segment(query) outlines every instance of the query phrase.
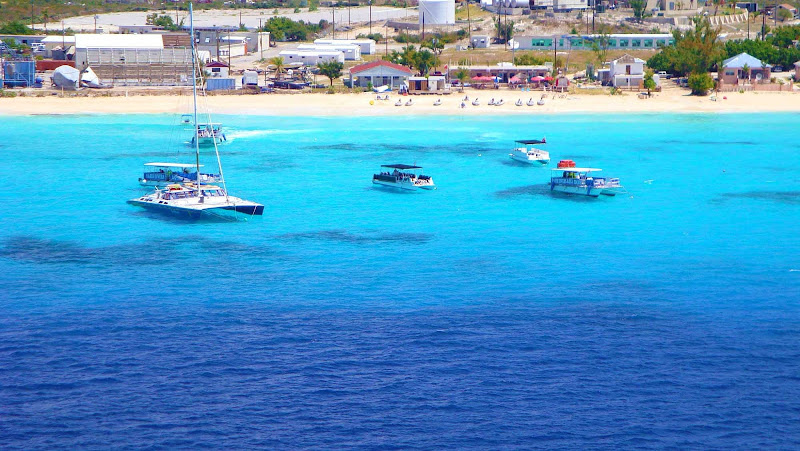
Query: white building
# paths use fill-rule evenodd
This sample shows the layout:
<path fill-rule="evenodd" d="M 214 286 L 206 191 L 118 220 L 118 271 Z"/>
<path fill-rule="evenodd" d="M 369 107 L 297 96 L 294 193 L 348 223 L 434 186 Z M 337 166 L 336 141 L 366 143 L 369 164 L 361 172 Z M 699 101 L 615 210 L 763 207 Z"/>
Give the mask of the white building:
<path fill-rule="evenodd" d="M 352 44 L 332 44 L 328 45 L 316 44 L 300 44 L 297 48 L 297 50 L 317 51 L 341 51 L 344 55 L 345 60 L 353 61 L 361 59 L 361 49 L 358 45 Z"/>
<path fill-rule="evenodd" d="M 344 55 L 341 51 L 301 50 L 286 50 L 279 53 L 285 63 L 302 63 L 307 66 L 313 66 L 323 62 L 336 61 L 344 64 Z"/>
<path fill-rule="evenodd" d="M 490 36 L 486 35 L 473 35 L 471 38 L 471 46 L 474 48 L 489 48 L 490 46 L 491 40 Z"/>
<path fill-rule="evenodd" d="M 351 39 L 353 40 L 345 39 L 316 39 L 313 44 L 322 45 L 331 45 L 350 44 L 360 46 L 360 54 L 365 55 L 374 54 L 376 50 L 376 42 L 371 39 Z"/>
<path fill-rule="evenodd" d="M 561 12 L 563 11 L 582 10 L 588 9 L 588 0 L 553 0 L 553 10 Z"/>
<path fill-rule="evenodd" d="M 74 36 L 75 42 L 75 54 L 76 68 L 83 71 L 89 64 L 89 53 L 96 53 L 100 50 L 163 50 L 164 48 L 162 35 L 158 34 L 137 35 L 131 34 L 77 34 Z"/>
<path fill-rule="evenodd" d="M 404 86 L 413 73 L 408 67 L 381 60 L 377 60 L 350 68 L 350 81 L 353 87 L 367 87 L 371 84 L 374 87 L 387 85 L 392 89 L 395 89 Z"/>
<path fill-rule="evenodd" d="M 626 54 L 610 62 L 610 67 L 607 69 L 602 69 L 597 72 L 600 80 L 604 85 L 608 85 L 616 87 L 641 87 L 644 77 L 644 69 L 645 61 Z"/>

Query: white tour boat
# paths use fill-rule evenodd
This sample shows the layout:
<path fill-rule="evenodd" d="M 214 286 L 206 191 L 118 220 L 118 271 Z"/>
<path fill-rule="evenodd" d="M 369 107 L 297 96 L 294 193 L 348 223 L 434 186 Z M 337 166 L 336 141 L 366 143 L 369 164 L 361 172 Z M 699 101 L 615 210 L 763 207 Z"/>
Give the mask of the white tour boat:
<path fill-rule="evenodd" d="M 154 162 L 150 163 L 145 163 L 145 168 L 143 172 L 143 176 L 138 179 L 141 186 L 165 188 L 168 184 L 183 183 L 187 183 L 196 181 L 198 172 L 195 170 L 195 163 L 173 163 Z M 200 182 L 209 184 L 222 182 L 219 174 L 210 174 L 200 172 Z"/>
<path fill-rule="evenodd" d="M 544 138 L 540 140 L 515 140 L 516 146 L 509 155 L 513 159 L 524 163 L 542 165 L 548 165 L 550 160 L 549 152 L 531 146 L 541 144 L 546 144 L 546 139 Z"/>
<path fill-rule="evenodd" d="M 423 168 L 419 166 L 400 164 L 391 164 L 389 165 L 382 165 L 381 168 L 386 168 L 378 174 L 373 174 L 373 184 L 397 188 L 411 191 L 421 189 L 430 190 L 437 189 L 431 177 L 415 173 Z"/>
<path fill-rule="evenodd" d="M 170 184 L 163 190 L 156 188 L 154 192 L 128 201 L 128 203 L 148 209 L 187 218 L 219 217 L 221 218 L 246 219 L 252 216 L 263 214 L 264 206 L 260 204 L 229 195 L 225 182 L 216 141 L 214 145 L 219 173 L 219 177 L 222 187 L 215 185 L 204 185 L 202 178 L 192 183 L 178 184 Z M 193 123 L 197 124 L 197 88 L 198 62 L 197 53 L 194 40 L 192 40 L 193 78 Z M 196 160 L 194 166 L 196 174 L 201 174 L 199 138 L 199 132 L 198 127 L 194 127 L 195 131 L 194 143 Z M 192 5 L 190 2 L 190 36 L 194 36 Z"/>
<path fill-rule="evenodd" d="M 555 172 L 551 179 L 550 186 L 551 190 L 565 193 L 597 197 L 601 195 L 613 196 L 618 192 L 622 191 L 623 189 L 618 178 L 613 178 L 595 177 L 590 174 L 593 172 L 598 172 L 602 169 L 594 168 L 586 168 L 576 167 L 574 161 L 570 160 L 561 160 L 555 168 L 551 169 Z"/>
<path fill-rule="evenodd" d="M 194 146 L 198 143 L 200 147 L 208 147 L 215 146 L 228 140 L 223 132 L 221 124 L 217 123 L 199 123 L 195 129 L 195 134 L 192 138 L 191 145 Z"/>

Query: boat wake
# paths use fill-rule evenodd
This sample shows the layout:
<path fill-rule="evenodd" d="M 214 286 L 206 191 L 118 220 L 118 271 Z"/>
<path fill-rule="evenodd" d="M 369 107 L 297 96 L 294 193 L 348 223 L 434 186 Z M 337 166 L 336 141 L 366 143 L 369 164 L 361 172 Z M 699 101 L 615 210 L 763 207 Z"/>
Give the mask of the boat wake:
<path fill-rule="evenodd" d="M 242 138 L 250 138 L 263 136 L 276 135 L 306 134 L 318 133 L 323 130 L 318 129 L 288 130 L 280 130 L 276 129 L 264 130 L 230 130 L 225 133 L 228 140 Z"/>

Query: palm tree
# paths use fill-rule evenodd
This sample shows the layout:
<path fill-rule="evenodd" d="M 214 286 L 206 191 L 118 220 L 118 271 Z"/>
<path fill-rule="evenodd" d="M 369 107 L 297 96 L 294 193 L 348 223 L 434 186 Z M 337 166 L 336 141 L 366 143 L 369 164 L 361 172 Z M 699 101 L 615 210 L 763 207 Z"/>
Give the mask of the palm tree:
<path fill-rule="evenodd" d="M 748 83 L 749 84 L 751 77 L 751 69 L 748 64 L 745 63 L 742 68 L 742 74 L 747 77 L 746 78 Z"/>
<path fill-rule="evenodd" d="M 267 62 L 270 64 L 275 66 L 277 68 L 275 69 L 276 75 L 276 79 L 280 79 L 280 76 L 284 67 L 284 61 L 282 57 L 278 56 L 272 58 Z"/>
<path fill-rule="evenodd" d="M 454 76 L 458 79 L 460 83 L 461 91 L 462 93 L 464 90 L 464 86 L 465 82 L 469 79 L 470 73 L 467 69 L 463 68 L 459 68 L 454 74 Z"/>

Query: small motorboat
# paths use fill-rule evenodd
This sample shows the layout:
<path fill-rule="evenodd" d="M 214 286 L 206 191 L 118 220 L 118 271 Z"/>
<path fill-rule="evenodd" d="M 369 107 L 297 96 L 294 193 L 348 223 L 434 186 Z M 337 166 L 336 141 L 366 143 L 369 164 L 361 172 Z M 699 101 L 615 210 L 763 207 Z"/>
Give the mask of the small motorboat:
<path fill-rule="evenodd" d="M 475 106 L 479 106 L 480 104 L 478 98 L 476 98 L 473 102 L 472 100 L 472 105 Z"/>
<path fill-rule="evenodd" d="M 395 104 L 395 106 L 401 106 L 403 105 L 402 100 L 398 100 Z"/>
<path fill-rule="evenodd" d="M 438 106 L 442 104 L 442 103 L 441 99 L 437 99 L 433 104 L 434 106 Z"/>
<path fill-rule="evenodd" d="M 535 105 L 535 103 L 532 99 L 531 97 L 527 102 L 527 106 L 531 106 Z"/>
<path fill-rule="evenodd" d="M 412 106 L 413 104 L 413 99 L 409 99 L 405 104 L 405 106 Z"/>
<path fill-rule="evenodd" d="M 419 189 L 432 190 L 437 189 L 431 177 L 415 173 L 423 168 L 419 166 L 400 164 L 381 165 L 381 172 L 373 175 L 373 184 L 396 188 L 409 191 L 414 191 Z"/>
<path fill-rule="evenodd" d="M 593 172 L 598 172 L 602 169 L 594 168 L 583 168 L 575 167 L 575 162 L 571 160 L 560 160 L 556 168 L 553 168 L 554 174 L 551 178 L 550 186 L 551 190 L 571 194 L 583 195 L 590 197 L 599 197 L 599 195 L 613 196 L 618 192 L 625 191 L 621 185 L 619 178 L 613 178 L 595 177 L 590 174 Z"/>
<path fill-rule="evenodd" d="M 500 106 L 504 105 L 504 100 L 502 99 L 498 100 L 500 101 L 495 102 L 494 106 Z"/>
<path fill-rule="evenodd" d="M 464 102 L 468 102 L 469 100 L 469 98 L 466 94 L 463 100 Z"/>
<path fill-rule="evenodd" d="M 542 98 L 541 99 L 537 101 L 537 105 L 545 105 L 545 100 L 546 99 Z"/>
<path fill-rule="evenodd" d="M 541 140 L 515 140 L 515 146 L 509 155 L 513 160 L 529 164 L 545 166 L 545 165 L 549 164 L 550 159 L 549 152 L 532 146 L 542 144 L 546 144 L 546 139 L 542 138 Z"/>
<path fill-rule="evenodd" d="M 495 101 L 493 97 L 488 103 L 489 106 L 493 106 L 495 105 Z"/>
<path fill-rule="evenodd" d="M 515 103 L 516 106 L 522 106 L 523 104 L 522 100 L 520 99 L 518 99 Z"/>

